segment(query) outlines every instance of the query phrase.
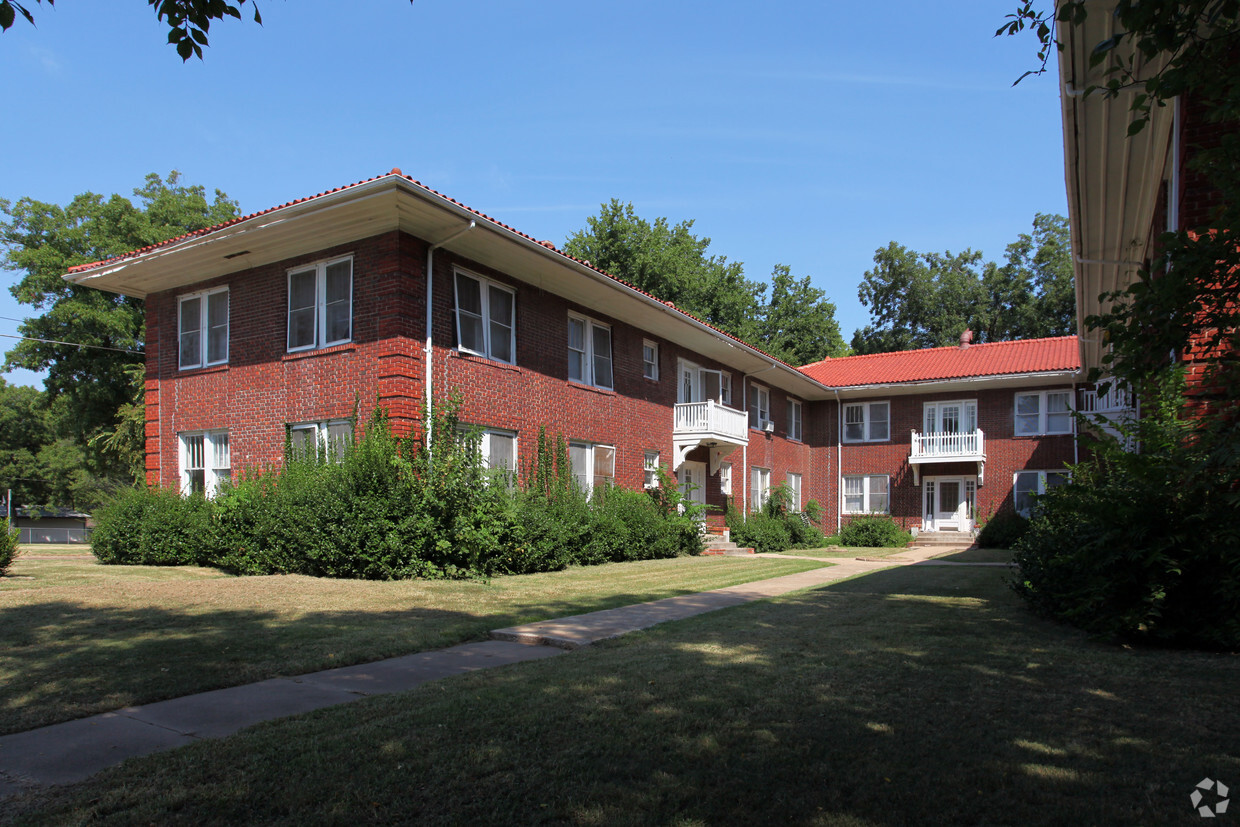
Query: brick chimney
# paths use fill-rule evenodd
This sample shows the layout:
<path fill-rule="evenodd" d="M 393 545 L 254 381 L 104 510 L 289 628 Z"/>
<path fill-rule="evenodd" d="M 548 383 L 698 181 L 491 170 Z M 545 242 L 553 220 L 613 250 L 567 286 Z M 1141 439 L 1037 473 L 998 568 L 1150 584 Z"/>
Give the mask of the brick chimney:
<path fill-rule="evenodd" d="M 972 344 L 973 332 L 967 328 L 961 333 L 959 340 L 959 347 L 962 349 L 966 349 Z"/>

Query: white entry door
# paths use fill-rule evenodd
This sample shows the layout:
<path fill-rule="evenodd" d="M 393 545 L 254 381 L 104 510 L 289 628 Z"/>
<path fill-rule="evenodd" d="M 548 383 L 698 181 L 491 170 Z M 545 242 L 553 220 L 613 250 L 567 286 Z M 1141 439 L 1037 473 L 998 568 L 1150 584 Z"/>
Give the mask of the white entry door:
<path fill-rule="evenodd" d="M 701 522 L 705 521 L 705 503 L 706 463 L 685 461 L 678 470 L 678 480 L 681 494 L 686 500 L 701 506 L 698 511 L 697 519 Z"/>
<path fill-rule="evenodd" d="M 976 479 L 969 477 L 930 477 L 923 480 L 924 515 L 923 520 L 923 530 L 934 531 L 971 531 L 973 527 L 973 516 L 976 491 Z"/>

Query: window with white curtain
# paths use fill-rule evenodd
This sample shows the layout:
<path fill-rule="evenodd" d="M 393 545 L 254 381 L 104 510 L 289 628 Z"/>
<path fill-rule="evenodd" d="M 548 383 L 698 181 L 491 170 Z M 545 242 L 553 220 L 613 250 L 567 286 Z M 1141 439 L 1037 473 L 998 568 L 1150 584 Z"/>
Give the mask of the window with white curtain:
<path fill-rule="evenodd" d="M 218 490 L 220 485 L 230 479 L 231 470 L 229 436 L 227 429 L 179 434 L 181 490 L 183 494 L 201 494 L 211 498 Z"/>
<path fill-rule="evenodd" d="M 569 442 L 569 455 L 573 476 L 579 488 L 587 494 L 592 494 L 595 488 L 599 486 L 614 484 L 615 470 L 615 446 L 573 441 Z"/>
<path fill-rule="evenodd" d="M 885 475 L 853 475 L 844 477 L 844 514 L 889 513 L 889 478 Z"/>

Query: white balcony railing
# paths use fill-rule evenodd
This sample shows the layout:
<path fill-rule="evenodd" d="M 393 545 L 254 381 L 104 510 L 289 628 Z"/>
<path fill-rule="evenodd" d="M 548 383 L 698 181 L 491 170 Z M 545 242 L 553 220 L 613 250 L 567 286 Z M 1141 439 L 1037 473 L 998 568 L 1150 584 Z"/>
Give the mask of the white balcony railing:
<path fill-rule="evenodd" d="M 703 402 L 683 403 L 674 405 L 674 436 L 693 436 L 703 438 L 717 437 L 737 445 L 748 444 L 748 422 L 746 413 L 738 411 L 717 403 L 712 400 Z"/>
<path fill-rule="evenodd" d="M 1095 390 L 1082 390 L 1080 411 L 1087 414 L 1094 413 L 1115 413 L 1133 410 L 1133 399 L 1130 389 L 1113 382 L 1105 394 L 1100 394 Z"/>
<path fill-rule="evenodd" d="M 920 433 L 912 431 L 910 462 L 943 459 L 976 459 L 985 457 L 984 442 L 984 435 L 981 429 L 970 432 L 955 433 L 941 432 Z"/>

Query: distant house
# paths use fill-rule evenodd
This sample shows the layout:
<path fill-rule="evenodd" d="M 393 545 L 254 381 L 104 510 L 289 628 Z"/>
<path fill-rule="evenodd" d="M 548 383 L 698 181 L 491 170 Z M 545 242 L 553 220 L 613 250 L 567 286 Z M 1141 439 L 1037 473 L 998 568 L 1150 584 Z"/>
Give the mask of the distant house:
<path fill-rule="evenodd" d="M 13 527 L 19 530 L 19 542 L 34 544 L 61 544 L 88 543 L 90 533 L 89 514 L 66 508 L 39 508 L 19 507 L 14 509 Z"/>
<path fill-rule="evenodd" d="M 335 447 L 352 439 L 349 417 L 356 399 L 384 404 L 397 431 L 415 430 L 427 403 L 459 394 L 461 420 L 481 429 L 484 461 L 516 471 L 529 461 L 540 426 L 566 437 L 574 475 L 585 490 L 610 482 L 635 489 L 653 484 L 656 465 L 671 469 L 690 498 L 708 506 L 707 527 L 721 530 L 725 502 L 749 513 L 763 507 L 775 485 L 787 485 L 795 511 L 812 499 L 823 506 L 828 531 L 859 513 L 890 514 L 907 527 L 968 532 L 980 516 L 1001 507 L 1021 508 L 1028 496 L 1054 483 L 1074 453 L 1070 409 L 1078 404 L 1076 337 L 829 360 L 799 370 L 665 302 L 395 171 L 305 198 L 111 259 L 74 268 L 65 278 L 77 284 L 146 299 L 147 482 L 207 494 L 240 470 L 280 462 L 286 441 Z"/>

